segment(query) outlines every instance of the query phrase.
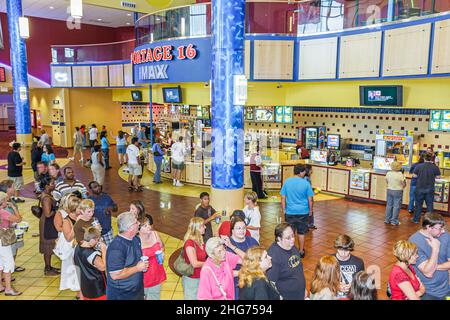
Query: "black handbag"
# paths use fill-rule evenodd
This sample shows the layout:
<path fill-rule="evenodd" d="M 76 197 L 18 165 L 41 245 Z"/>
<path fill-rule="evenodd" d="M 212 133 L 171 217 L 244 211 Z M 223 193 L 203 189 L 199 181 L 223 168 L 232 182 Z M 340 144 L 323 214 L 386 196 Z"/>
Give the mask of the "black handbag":
<path fill-rule="evenodd" d="M 37 218 L 40 219 L 42 215 L 42 207 L 40 206 L 41 202 L 39 199 L 39 204 L 36 206 L 32 206 L 31 209 L 32 214 Z"/>
<path fill-rule="evenodd" d="M 58 237 L 58 232 L 55 227 L 54 222 L 54 218 L 55 214 L 54 213 L 51 217 L 47 217 L 45 218 L 44 231 L 44 238 L 48 240 L 57 239 Z"/>

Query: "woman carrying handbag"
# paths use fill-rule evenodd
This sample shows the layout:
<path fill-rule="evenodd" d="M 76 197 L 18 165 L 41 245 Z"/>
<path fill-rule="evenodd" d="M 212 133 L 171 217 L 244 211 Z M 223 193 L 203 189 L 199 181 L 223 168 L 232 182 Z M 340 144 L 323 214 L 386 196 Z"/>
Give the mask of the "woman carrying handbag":
<path fill-rule="evenodd" d="M 7 194 L 2 192 L 0 194 L 0 267 L 0 280 L 4 275 L 5 286 L 2 286 L 0 281 L 0 293 L 5 292 L 5 296 L 17 296 L 23 294 L 15 290 L 11 285 L 11 276 L 15 269 L 15 265 L 11 245 L 16 242 L 16 238 L 14 230 L 12 226 L 13 223 L 19 223 L 22 219 L 22 218 L 17 210 L 11 203 L 7 202 Z M 14 211 L 14 214 L 10 214 L 10 212 L 4 209 L 8 207 Z"/>
<path fill-rule="evenodd" d="M 55 184 L 54 179 L 48 176 L 43 176 L 40 180 L 40 187 L 43 191 L 40 198 L 40 202 L 42 207 L 42 214 L 40 218 L 39 227 L 40 240 L 39 243 L 39 252 L 44 255 L 45 268 L 44 272 L 46 276 L 55 276 L 59 274 L 59 269 L 51 267 L 51 258 L 56 240 L 58 237 L 58 233 L 54 225 L 54 218 L 57 208 L 55 199 L 51 196 L 52 192 L 55 188 Z"/>

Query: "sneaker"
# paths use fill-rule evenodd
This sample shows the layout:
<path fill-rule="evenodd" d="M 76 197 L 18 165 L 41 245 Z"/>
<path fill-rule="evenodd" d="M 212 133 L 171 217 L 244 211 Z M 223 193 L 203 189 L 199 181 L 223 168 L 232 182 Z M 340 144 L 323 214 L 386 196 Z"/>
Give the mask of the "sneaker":
<path fill-rule="evenodd" d="M 25 201 L 25 200 L 18 198 L 14 198 L 13 201 L 17 203 L 24 203 Z"/>
<path fill-rule="evenodd" d="M 409 215 L 410 214 L 413 214 L 414 212 L 414 210 L 408 210 Z"/>
<path fill-rule="evenodd" d="M 180 187 L 184 186 L 184 184 L 179 181 L 178 181 L 175 186 Z"/>
<path fill-rule="evenodd" d="M 402 224 L 400 222 L 396 223 L 391 222 L 390 224 L 394 226 L 398 226 Z"/>
<path fill-rule="evenodd" d="M 389 223 L 391 222 L 385 221 L 383 222 L 387 225 L 391 224 Z"/>
<path fill-rule="evenodd" d="M 74 161 L 74 157 L 69 157 L 68 160 L 73 161 Z"/>
<path fill-rule="evenodd" d="M 312 225 L 307 227 L 310 229 L 316 229 L 318 228 L 314 225 Z"/>
<path fill-rule="evenodd" d="M 417 224 L 420 222 L 413 220 L 415 219 L 410 219 L 409 221 L 413 223 Z"/>
<path fill-rule="evenodd" d="M 303 252 L 300 252 L 300 257 L 303 259 L 304 258 L 306 253 L 304 249 Z"/>
<path fill-rule="evenodd" d="M 176 186 L 177 182 L 178 181 L 174 179 L 173 182 L 173 186 Z"/>

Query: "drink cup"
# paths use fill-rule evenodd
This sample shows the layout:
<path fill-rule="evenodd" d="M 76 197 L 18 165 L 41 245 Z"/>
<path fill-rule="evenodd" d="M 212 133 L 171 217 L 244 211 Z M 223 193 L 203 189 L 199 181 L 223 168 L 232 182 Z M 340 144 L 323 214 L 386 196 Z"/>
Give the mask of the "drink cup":
<path fill-rule="evenodd" d="M 217 225 L 218 224 L 219 224 L 221 220 L 221 218 L 220 217 L 216 217 L 215 221 Z"/>
<path fill-rule="evenodd" d="M 160 250 L 159 250 L 155 252 L 156 257 L 158 262 L 158 264 L 162 265 L 164 260 L 164 253 Z"/>
<path fill-rule="evenodd" d="M 148 263 L 149 258 L 147 257 L 149 256 L 141 256 L 140 260 L 145 263 Z M 147 267 L 144 271 L 145 273 L 147 271 Z"/>

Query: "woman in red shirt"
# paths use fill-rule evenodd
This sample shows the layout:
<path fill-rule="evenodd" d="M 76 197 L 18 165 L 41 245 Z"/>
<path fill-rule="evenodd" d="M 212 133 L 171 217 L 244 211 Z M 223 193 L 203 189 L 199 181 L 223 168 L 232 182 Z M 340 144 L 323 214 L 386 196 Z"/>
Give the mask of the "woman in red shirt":
<path fill-rule="evenodd" d="M 396 243 L 394 247 L 394 254 L 398 260 L 392 268 L 389 278 L 389 285 L 391 292 L 391 300 L 420 300 L 420 298 L 425 292 L 425 288 L 416 274 L 412 265 L 416 263 L 418 256 L 417 252 L 418 252 L 416 245 L 410 241 L 401 240 Z"/>
<path fill-rule="evenodd" d="M 146 300 L 160 300 L 161 285 L 167 278 L 163 263 L 158 263 L 157 252 L 163 255 L 164 249 L 164 245 L 157 231 L 153 229 L 153 220 L 151 216 L 147 214 L 142 218 L 139 234 L 140 239 L 141 239 L 142 255 L 148 257 L 149 266 L 146 272 L 144 272 L 144 291 Z"/>
<path fill-rule="evenodd" d="M 206 228 L 204 224 L 204 219 L 199 217 L 193 217 L 190 221 L 187 231 L 184 238 L 183 256 L 186 262 L 190 264 L 194 267 L 194 272 L 192 276 L 182 276 L 182 283 L 184 291 L 184 300 L 197 300 L 197 294 L 200 278 L 200 272 L 203 265 L 207 258 L 206 249 L 203 237 Z"/>

